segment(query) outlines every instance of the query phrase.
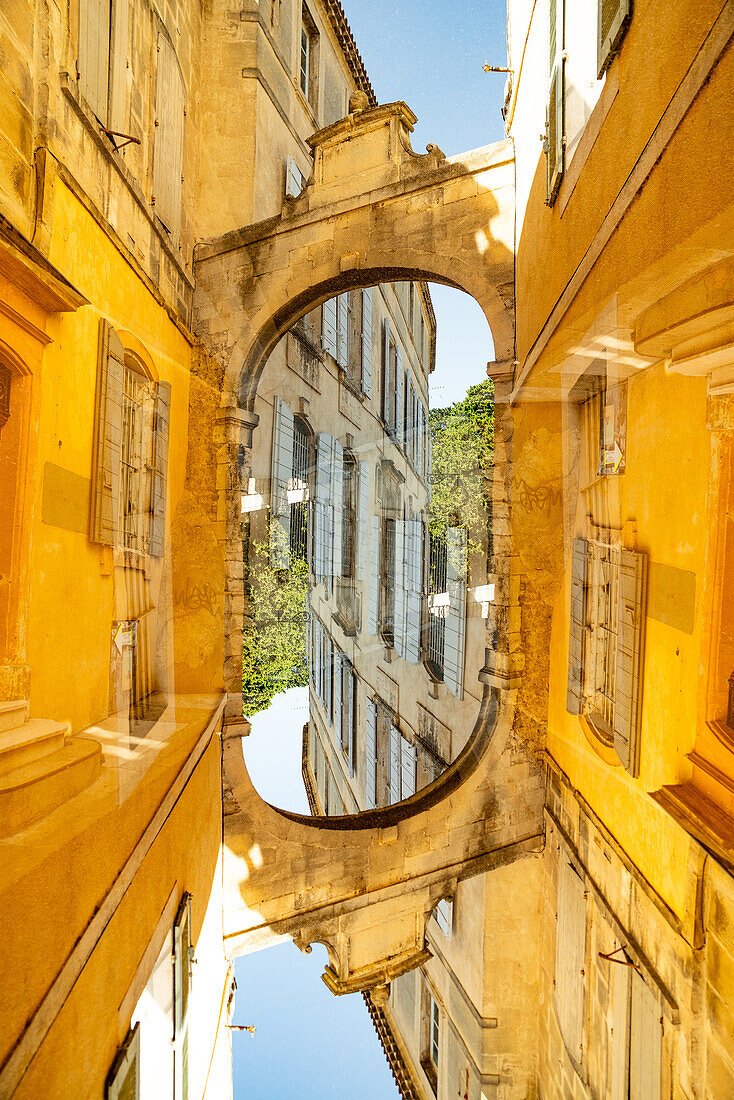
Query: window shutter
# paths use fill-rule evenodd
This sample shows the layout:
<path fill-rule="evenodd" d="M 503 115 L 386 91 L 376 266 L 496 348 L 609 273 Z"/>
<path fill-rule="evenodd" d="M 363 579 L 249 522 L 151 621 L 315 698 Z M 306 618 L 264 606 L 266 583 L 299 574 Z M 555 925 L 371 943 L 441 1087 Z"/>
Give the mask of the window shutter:
<path fill-rule="evenodd" d="M 567 681 L 567 711 L 573 714 L 581 714 L 584 678 L 584 644 L 587 616 L 588 569 L 588 546 L 586 540 L 581 538 L 574 538 L 572 545 L 569 644 L 569 651 Z"/>
<path fill-rule="evenodd" d="M 612 1025 L 611 1048 L 611 1100 L 629 1100 L 629 1044 L 631 967 L 613 961 L 610 963 L 612 982 Z"/>
<path fill-rule="evenodd" d="M 415 793 L 416 785 L 416 765 L 417 755 L 415 745 L 401 735 L 400 742 L 401 766 L 401 794 L 402 798 L 407 798 Z"/>
<path fill-rule="evenodd" d="M 619 49 L 631 17 L 631 0 L 598 0 L 597 51 L 597 58 L 598 78 L 601 78 Z"/>
<path fill-rule="evenodd" d="M 332 444 L 331 477 L 331 501 L 333 522 L 332 531 L 332 564 L 331 571 L 333 576 L 343 576 L 348 564 L 343 561 L 343 543 L 342 534 L 343 512 L 343 489 L 344 471 L 343 448 L 339 440 L 333 439 Z"/>
<path fill-rule="evenodd" d="M 453 902 L 447 898 L 441 898 L 437 904 L 434 911 L 436 922 L 443 933 L 448 939 L 451 935 L 453 924 Z"/>
<path fill-rule="evenodd" d="M 365 288 L 362 292 L 362 317 L 361 340 L 361 390 L 368 397 L 372 397 L 372 288 Z"/>
<path fill-rule="evenodd" d="M 395 386 L 395 412 L 394 417 L 395 433 L 398 443 L 402 444 L 404 440 L 403 395 L 404 375 L 402 365 L 402 353 L 400 347 L 396 346 L 396 360 L 395 367 L 396 371 Z"/>
<path fill-rule="evenodd" d="M 163 556 L 165 548 L 165 523 L 167 474 L 171 385 L 163 381 L 156 386 L 154 437 L 154 452 L 151 485 L 151 495 L 149 533 L 149 553 L 155 557 Z"/>
<path fill-rule="evenodd" d="M 331 466 L 333 447 L 333 438 L 324 432 L 317 437 L 316 450 L 316 469 L 314 499 L 314 573 L 317 581 L 324 580 L 329 572 L 329 541 L 331 537 L 330 517 L 331 485 Z"/>
<path fill-rule="evenodd" d="M 108 113 L 108 124 L 110 129 L 120 132 L 125 132 L 127 128 L 126 101 L 126 85 L 128 30 L 128 0 L 113 0 L 110 42 L 109 104 Z"/>
<path fill-rule="evenodd" d="M 547 186 L 546 203 L 551 206 L 558 191 L 564 170 L 565 135 L 564 128 L 564 0 L 550 0 L 550 70 L 549 93 L 547 108 L 546 146 Z"/>
<path fill-rule="evenodd" d="M 401 736 L 397 727 L 390 720 L 389 725 L 390 780 L 390 805 L 399 802 L 401 797 L 400 790 L 400 777 L 401 765 L 400 746 Z"/>
<path fill-rule="evenodd" d="M 646 555 L 622 549 L 618 590 L 618 624 L 614 705 L 614 745 L 616 753 L 624 767 L 633 775 L 637 775 L 639 766 L 639 730 L 641 706 L 641 659 L 643 639 L 645 578 Z"/>
<path fill-rule="evenodd" d="M 294 440 L 294 419 L 293 414 L 284 401 L 276 395 L 274 407 L 271 466 L 271 495 L 270 558 L 272 567 L 278 569 L 287 569 L 290 565 L 290 504 L 288 500 L 288 490 L 292 476 Z"/>
<path fill-rule="evenodd" d="M 332 298 L 324 302 L 322 306 L 322 348 L 336 359 L 337 357 L 337 300 Z"/>
<path fill-rule="evenodd" d="M 380 586 L 379 563 L 380 535 L 380 517 L 376 515 L 371 515 L 370 520 L 369 586 L 368 613 L 368 633 L 377 637 L 379 624 L 379 604 Z"/>
<path fill-rule="evenodd" d="M 103 124 L 107 125 L 110 33 L 110 0 L 81 0 L 79 7 L 79 23 L 78 62 L 82 94 L 93 111 Z"/>
<path fill-rule="evenodd" d="M 662 1028 L 660 1008 L 653 993 L 637 971 L 633 971 L 632 977 L 629 1062 L 630 1066 L 629 1093 L 630 1100 L 660 1100 L 661 1089 Z"/>
<path fill-rule="evenodd" d="M 392 396 L 390 374 L 391 376 L 390 351 L 390 328 L 389 321 L 386 317 L 383 322 L 383 349 L 382 406 L 381 410 L 383 419 L 387 425 L 391 425 L 391 402 Z"/>
<path fill-rule="evenodd" d="M 335 733 L 335 741 L 338 747 L 341 747 L 342 740 L 343 718 L 342 677 L 343 679 L 343 655 L 338 652 L 334 652 L 333 659 L 333 687 L 334 691 L 333 722 Z"/>
<path fill-rule="evenodd" d="M 581 1061 L 583 1033 L 583 997 L 584 987 L 582 970 L 584 970 L 586 913 L 583 882 L 570 865 L 561 850 L 559 869 L 559 880 L 555 977 L 556 984 L 555 995 L 559 1021 L 563 1038 L 570 1053 L 577 1061 Z"/>
<path fill-rule="evenodd" d="M 334 718 L 334 680 L 335 650 L 333 642 L 329 634 L 324 629 L 324 660 L 325 708 L 328 720 L 333 726 Z"/>
<path fill-rule="evenodd" d="M 357 713 L 356 682 L 355 675 L 351 664 L 347 663 L 347 693 L 348 697 L 347 718 L 348 725 L 347 732 L 347 742 L 345 747 L 349 765 L 350 775 L 354 777 L 356 769 L 356 735 Z"/>
<path fill-rule="evenodd" d="M 292 156 L 288 157 L 286 176 L 286 195 L 293 198 L 299 197 L 303 189 L 304 181 L 304 177 Z"/>
<path fill-rule="evenodd" d="M 401 657 L 405 658 L 405 629 L 406 601 L 405 584 L 406 580 L 405 571 L 405 552 L 406 522 L 398 519 L 395 523 L 395 560 L 394 583 L 394 642 L 395 648 Z"/>
<path fill-rule="evenodd" d="M 466 607 L 467 536 L 464 528 L 447 528 L 447 585 L 449 604 L 445 622 L 444 659 L 444 679 L 448 689 L 460 700 L 463 696 L 463 685 Z"/>
<path fill-rule="evenodd" d="M 420 519 L 406 522 L 405 562 L 406 619 L 405 658 L 408 662 L 416 664 L 420 661 L 421 641 L 422 579 L 422 525 Z"/>
<path fill-rule="evenodd" d="M 184 128 L 184 84 L 175 51 L 165 34 L 158 34 L 158 64 L 156 94 L 156 120 L 153 177 L 153 190 L 155 201 L 155 212 L 173 238 L 177 238 L 180 224 L 181 200 L 181 182 Z"/>
<path fill-rule="evenodd" d="M 370 566 L 369 527 L 369 462 L 360 460 L 358 467 L 358 509 L 357 532 L 357 550 L 356 559 L 357 579 L 361 581 L 368 579 Z"/>
<path fill-rule="evenodd" d="M 105 1100 L 140 1100 L 140 1022 L 136 1022 L 135 1027 L 128 1031 L 124 1042 L 118 1051 L 106 1082 L 105 1093 Z"/>
<path fill-rule="evenodd" d="M 338 296 L 337 303 L 337 361 L 342 368 L 349 371 L 350 341 L 350 292 L 344 292 Z"/>
<path fill-rule="evenodd" d="M 92 542 L 115 546 L 118 534 L 119 487 L 122 433 L 122 409 L 124 366 L 124 347 L 108 321 L 102 319 L 100 323 L 95 404 L 94 464 L 92 474 L 90 537 Z"/>
<path fill-rule="evenodd" d="M 366 701 L 366 741 L 365 764 L 365 795 L 367 808 L 376 808 L 376 770 L 377 762 L 376 739 L 376 724 L 377 720 L 375 703 L 369 697 Z"/>
<path fill-rule="evenodd" d="M 189 1003 L 192 965 L 191 934 L 191 895 L 185 894 L 180 905 L 174 927 L 174 1100 L 188 1100 L 188 1047 Z"/>

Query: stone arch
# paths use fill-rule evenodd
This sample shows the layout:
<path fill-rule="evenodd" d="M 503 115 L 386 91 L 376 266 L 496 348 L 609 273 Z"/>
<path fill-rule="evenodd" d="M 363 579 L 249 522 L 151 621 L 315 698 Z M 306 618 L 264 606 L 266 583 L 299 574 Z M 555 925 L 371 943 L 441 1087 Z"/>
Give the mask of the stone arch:
<path fill-rule="evenodd" d="M 196 319 L 221 386 L 218 449 L 221 533 L 225 548 L 241 545 L 239 461 L 243 448 L 251 448 L 255 396 L 264 365 L 280 339 L 302 315 L 337 293 L 390 281 L 434 281 L 469 292 L 483 309 L 494 338 L 496 399 L 501 403 L 509 394 L 514 353 L 514 165 L 509 141 L 448 159 L 435 147 L 416 155 L 408 139 L 416 118 L 402 102 L 353 113 L 310 138 L 315 170 L 299 198 L 285 200 L 280 216 L 233 232 L 196 248 Z M 479 718 L 465 750 L 440 778 L 401 804 L 337 819 L 305 818 L 269 807 L 254 790 L 244 765 L 236 714 L 241 710 L 241 636 L 243 613 L 241 574 L 234 567 L 225 580 L 225 681 L 230 691 L 230 727 L 224 738 L 225 839 L 230 856 L 226 884 L 226 940 L 235 954 L 243 944 L 287 932 L 304 945 L 319 941 L 328 947 L 333 992 L 372 988 L 425 961 L 425 924 L 434 903 L 460 879 L 538 849 L 542 835 L 542 767 L 514 743 L 512 724 L 517 676 L 510 641 L 509 593 L 500 576 L 489 634 L 493 638 L 480 678 L 485 686 Z M 501 411 L 495 427 L 495 532 L 501 536 L 502 553 L 509 554 L 508 526 L 510 421 Z M 369 935 L 362 910 L 368 905 L 385 930 L 383 939 Z M 495 551 L 495 572 L 502 573 L 501 555 Z"/>

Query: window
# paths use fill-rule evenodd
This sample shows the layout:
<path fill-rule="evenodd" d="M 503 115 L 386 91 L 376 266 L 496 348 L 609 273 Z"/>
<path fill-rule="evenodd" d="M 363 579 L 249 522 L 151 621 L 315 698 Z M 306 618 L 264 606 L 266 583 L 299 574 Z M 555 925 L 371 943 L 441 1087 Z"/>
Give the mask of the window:
<path fill-rule="evenodd" d="M 135 360 L 126 356 L 123 379 L 122 432 L 119 515 L 120 519 L 120 544 L 125 548 L 143 552 L 147 545 L 153 459 L 153 421 L 155 401 L 154 386 L 151 380 L 144 375 Z"/>
<path fill-rule="evenodd" d="M 396 440 L 400 406 L 402 406 L 402 396 L 398 402 L 398 392 L 402 393 L 402 382 L 399 386 L 398 372 L 401 368 L 401 359 L 399 350 L 391 337 L 389 320 L 385 319 L 383 323 L 382 382 L 382 391 L 381 414 L 389 435 L 391 439 Z"/>
<path fill-rule="evenodd" d="M 577 1063 L 581 1062 L 583 1043 L 583 1011 L 586 923 L 586 907 L 584 882 L 571 864 L 561 847 L 558 869 L 558 885 L 556 923 L 556 947 L 554 992 L 555 1006 L 560 1030 L 569 1053 Z"/>
<path fill-rule="evenodd" d="M 153 201 L 156 214 L 169 234 L 174 240 L 178 238 L 180 224 L 185 102 L 184 83 L 175 50 L 166 35 L 160 33 L 158 37 L 158 59 L 156 93 L 156 123 L 153 165 Z"/>
<path fill-rule="evenodd" d="M 92 474 L 92 506 L 90 514 L 90 540 L 160 558 L 165 548 L 165 511 L 170 405 L 170 384 L 153 383 L 139 357 L 126 351 L 112 326 L 103 318 L 100 325 L 95 411 L 94 463 Z"/>
<path fill-rule="evenodd" d="M 438 1095 L 438 1083 L 441 1027 L 439 1006 L 432 992 L 424 980 L 422 991 L 421 1016 L 421 1064 L 434 1094 Z"/>
<path fill-rule="evenodd" d="M 572 547 L 567 710 L 585 717 L 592 731 L 604 744 L 613 747 L 620 761 L 631 774 L 637 775 L 639 760 L 639 719 L 641 707 L 641 657 L 643 636 L 646 557 L 608 541 L 588 541 L 577 537 Z"/>
<path fill-rule="evenodd" d="M 632 966 L 626 953 L 621 947 L 610 957 L 612 996 L 611 1072 L 611 1100 L 660 1100 L 662 1093 L 662 1019 L 658 999 L 636 968 Z"/>
<path fill-rule="evenodd" d="M 312 108 L 316 112 L 318 99 L 318 72 L 319 38 L 315 24 L 305 4 L 302 9 L 302 16 L 300 46 L 299 81 L 300 90 L 308 101 Z"/>
<path fill-rule="evenodd" d="M 357 491 L 357 465 L 353 457 L 345 453 L 343 465 L 342 496 L 342 575 L 349 578 L 353 578 L 355 574 L 354 562 L 355 552 L 355 536 L 357 505 L 356 501 Z"/>
<path fill-rule="evenodd" d="M 118 132 L 126 129 L 126 69 L 128 38 L 128 0 L 82 0 L 79 6 L 78 63 L 80 91 L 103 126 Z"/>
<path fill-rule="evenodd" d="M 310 496 L 310 484 L 309 480 L 312 468 L 312 437 L 306 424 L 300 417 L 295 416 L 293 431 L 293 454 L 291 487 L 288 495 L 290 502 L 290 551 L 291 563 L 295 559 L 306 559 L 308 550 L 308 512 Z"/>

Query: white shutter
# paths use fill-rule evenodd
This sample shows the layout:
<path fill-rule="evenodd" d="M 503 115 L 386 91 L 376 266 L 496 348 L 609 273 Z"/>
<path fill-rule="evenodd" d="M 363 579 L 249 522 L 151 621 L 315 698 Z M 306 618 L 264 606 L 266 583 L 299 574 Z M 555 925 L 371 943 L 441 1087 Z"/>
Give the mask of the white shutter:
<path fill-rule="evenodd" d="M 374 808 L 376 804 L 376 771 L 377 761 L 376 738 L 376 708 L 374 702 L 369 697 L 366 701 L 366 741 L 365 764 L 365 796 L 367 808 Z"/>
<path fill-rule="evenodd" d="M 583 1010 L 586 912 L 583 881 L 571 866 L 561 849 L 559 867 L 558 916 L 556 932 L 555 997 L 561 1031 L 568 1050 L 577 1061 L 581 1061 L 583 1034 Z"/>
<path fill-rule="evenodd" d="M 317 437 L 316 452 L 316 463 L 313 516 L 314 530 L 314 573 L 317 581 L 324 580 L 330 573 L 330 551 L 332 530 L 330 512 L 331 490 L 331 465 L 333 449 L 333 438 L 324 432 Z"/>
<path fill-rule="evenodd" d="M 400 347 L 396 345 L 396 368 L 395 391 L 395 432 L 397 441 L 402 444 L 404 439 L 403 393 L 404 379 L 404 375 L 402 365 L 402 355 Z"/>
<path fill-rule="evenodd" d="M 390 805 L 400 801 L 401 796 L 400 791 L 400 783 L 401 761 L 400 748 L 401 736 L 397 727 L 390 720 L 389 725 L 390 782 Z"/>
<path fill-rule="evenodd" d="M 638 972 L 634 970 L 632 977 L 630 1026 L 630 1063 L 629 1100 L 661 1100 L 662 1026 L 660 1007 L 653 993 Z"/>
<path fill-rule="evenodd" d="M 358 467 L 358 481 L 357 504 L 358 509 L 357 528 L 356 571 L 358 580 L 364 581 L 368 578 L 370 565 L 374 568 L 375 564 L 370 562 L 369 531 L 369 462 L 360 460 Z"/>
<path fill-rule="evenodd" d="M 467 546 L 466 531 L 462 528 L 447 528 L 447 586 L 449 602 L 445 623 L 444 662 L 444 679 L 448 689 L 460 700 L 463 696 L 463 684 L 466 614 L 466 586 Z"/>
<path fill-rule="evenodd" d="M 401 735 L 400 742 L 401 764 L 401 796 L 403 799 L 409 797 L 415 793 L 416 785 L 416 768 L 417 754 L 415 745 Z"/>
<path fill-rule="evenodd" d="M 597 66 L 598 78 L 601 79 L 615 54 L 617 53 L 631 16 L 631 0 L 598 0 Z"/>
<path fill-rule="evenodd" d="M 336 359 L 337 355 L 337 299 L 330 299 L 322 304 L 322 348 Z"/>
<path fill-rule="evenodd" d="M 386 317 L 383 322 L 383 353 L 382 402 L 381 410 L 383 419 L 386 424 L 390 426 L 392 422 L 392 412 L 391 401 L 392 397 L 391 380 L 390 347 L 390 328 L 389 321 Z"/>
<path fill-rule="evenodd" d="M 271 464 L 271 502 L 270 553 L 271 567 L 278 569 L 287 569 L 290 564 L 290 515 L 291 509 L 288 499 L 288 489 L 292 477 L 294 436 L 294 417 L 287 405 L 280 397 L 275 397 L 274 409 Z"/>
<path fill-rule="evenodd" d="M 128 0 L 113 0 L 110 40 L 110 61 L 108 127 L 115 131 L 124 133 L 127 129 L 126 100 L 126 88 L 128 32 Z"/>
<path fill-rule="evenodd" d="M 158 37 L 158 64 L 156 94 L 156 119 L 153 174 L 153 191 L 155 202 L 155 212 L 173 238 L 177 238 L 180 224 L 181 186 L 184 128 L 184 84 L 175 51 L 167 37 L 161 33 Z"/>
<path fill-rule="evenodd" d="M 342 535 L 343 513 L 344 467 L 343 448 L 339 440 L 333 439 L 332 444 L 331 473 L 331 502 L 333 523 L 332 536 L 332 576 L 343 576 L 347 563 L 343 563 L 343 542 Z"/>
<path fill-rule="evenodd" d="M 450 938 L 453 926 L 453 901 L 447 898 L 441 898 L 437 904 L 434 911 L 437 924 L 446 937 Z"/>
<path fill-rule="evenodd" d="M 419 398 L 418 405 L 418 439 L 417 468 L 419 474 L 424 480 L 426 477 L 426 418 L 425 409 L 421 400 Z"/>
<path fill-rule="evenodd" d="M 372 288 L 365 288 L 362 292 L 362 316 L 361 339 L 361 390 L 368 397 L 372 397 Z"/>
<path fill-rule="evenodd" d="M 377 637 L 379 625 L 379 606 L 380 584 L 379 558 L 380 552 L 380 517 L 373 514 L 370 518 L 370 544 L 369 567 L 368 620 L 368 633 Z"/>
<path fill-rule="evenodd" d="M 285 191 L 286 195 L 295 198 L 299 197 L 303 189 L 304 177 L 292 156 L 288 157 L 286 176 L 286 187 Z"/>
<path fill-rule="evenodd" d="M 110 30 L 110 0 L 81 0 L 79 7 L 79 32 L 78 55 L 79 77 L 82 94 L 93 111 L 103 124 L 107 124 Z"/>
<path fill-rule="evenodd" d="M 611 1047 L 611 1093 L 610 1100 L 629 1100 L 629 1043 L 631 967 L 623 964 L 624 955 L 620 954 L 614 958 L 620 958 L 620 962 L 610 961 L 612 984 L 612 1024 Z"/>
<path fill-rule="evenodd" d="M 184 894 L 174 926 L 174 1100 L 188 1100 L 189 1090 L 189 1058 L 188 1054 L 189 1006 L 192 964 L 191 957 L 191 895 Z"/>
<path fill-rule="evenodd" d="M 547 205 L 552 204 L 558 191 L 564 170 L 564 98 L 565 62 L 564 44 L 564 0 L 550 0 L 549 45 L 549 88 L 546 118 L 546 134 L 545 141 L 546 161 Z"/>
<path fill-rule="evenodd" d="M 586 540 L 575 537 L 572 544 L 568 673 L 567 674 L 567 709 L 569 713 L 578 714 L 582 713 L 584 674 L 584 641 L 587 613 L 588 571 L 588 546 Z"/>
<path fill-rule="evenodd" d="M 343 718 L 342 709 L 342 672 L 343 656 L 341 653 L 334 651 L 333 683 L 334 687 L 333 725 L 335 733 L 335 743 L 341 749 L 342 727 Z"/>
<path fill-rule="evenodd" d="M 393 631 L 395 648 L 401 657 L 405 658 L 406 651 L 405 642 L 406 629 L 405 554 L 406 522 L 398 519 L 395 523 L 395 541 L 394 602 L 394 627 Z"/>
<path fill-rule="evenodd" d="M 344 292 L 338 296 L 337 303 L 337 361 L 342 368 L 349 371 L 350 343 L 350 292 Z"/>
<path fill-rule="evenodd" d="M 422 525 L 419 519 L 406 522 L 405 562 L 406 620 L 405 643 L 405 659 L 409 662 L 415 664 L 420 662 L 421 644 L 422 578 Z"/>
<path fill-rule="evenodd" d="M 644 616 L 645 573 L 646 555 L 622 549 L 621 554 L 618 593 L 618 621 L 614 710 L 614 743 L 615 751 L 624 767 L 633 775 L 637 775 L 639 766 L 639 733 L 641 702 L 641 662 Z"/>
<path fill-rule="evenodd" d="M 325 628 L 324 630 L 324 699 L 326 715 L 329 723 L 333 724 L 334 710 L 334 676 L 335 650 L 333 641 Z"/>

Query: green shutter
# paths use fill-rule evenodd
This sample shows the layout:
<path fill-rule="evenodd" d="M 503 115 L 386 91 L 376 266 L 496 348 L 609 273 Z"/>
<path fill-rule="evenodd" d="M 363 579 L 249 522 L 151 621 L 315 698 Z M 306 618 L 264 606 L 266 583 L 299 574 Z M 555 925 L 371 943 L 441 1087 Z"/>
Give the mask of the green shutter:
<path fill-rule="evenodd" d="M 112 546 L 116 543 L 118 531 L 119 485 L 122 433 L 122 404 L 124 369 L 124 350 L 121 342 L 108 321 L 102 319 L 100 323 L 95 409 L 90 526 L 90 538 L 92 542 Z"/>
<path fill-rule="evenodd" d="M 165 535 L 166 499 L 171 387 L 169 383 L 163 382 L 156 386 L 154 433 L 154 460 L 152 472 L 149 535 L 149 553 L 155 557 L 162 557 L 165 549 Z"/>
<path fill-rule="evenodd" d="M 582 703 L 584 676 L 584 640 L 587 610 L 588 560 L 588 549 L 586 539 L 574 538 L 572 546 L 571 571 L 571 586 L 567 696 L 567 711 L 573 714 L 580 714 L 582 710 Z"/>
<path fill-rule="evenodd" d="M 646 562 L 646 555 L 622 549 L 618 590 L 618 618 L 614 710 L 614 748 L 623 766 L 634 776 L 638 774 L 639 762 L 639 732 L 642 688 L 641 684 Z"/>
<path fill-rule="evenodd" d="M 598 77 L 601 78 L 619 49 L 631 17 L 631 0 L 598 0 L 597 59 Z"/>

